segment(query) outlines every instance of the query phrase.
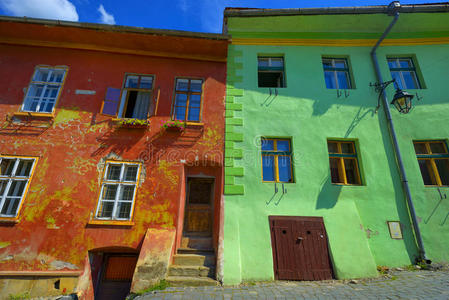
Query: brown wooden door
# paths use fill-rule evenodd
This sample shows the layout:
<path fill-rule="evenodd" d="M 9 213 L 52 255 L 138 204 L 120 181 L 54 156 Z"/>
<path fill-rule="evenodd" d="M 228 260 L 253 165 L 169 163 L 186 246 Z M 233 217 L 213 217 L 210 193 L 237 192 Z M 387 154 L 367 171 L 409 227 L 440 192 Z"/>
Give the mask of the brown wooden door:
<path fill-rule="evenodd" d="M 137 255 L 106 254 L 103 268 L 104 268 L 101 281 L 98 292 L 95 299 L 100 300 L 124 300 L 130 291 L 131 283 L 137 260 Z"/>
<path fill-rule="evenodd" d="M 332 279 L 332 270 L 329 257 L 327 237 L 322 217 L 298 217 L 270 216 L 269 218 L 271 233 L 275 278 L 282 280 L 321 280 Z"/>
<path fill-rule="evenodd" d="M 213 218 L 213 207 L 212 203 L 213 195 L 213 179 L 197 178 L 188 178 L 187 183 L 187 194 L 184 224 L 184 231 L 183 236 L 192 237 L 196 236 L 209 237 L 212 235 Z"/>

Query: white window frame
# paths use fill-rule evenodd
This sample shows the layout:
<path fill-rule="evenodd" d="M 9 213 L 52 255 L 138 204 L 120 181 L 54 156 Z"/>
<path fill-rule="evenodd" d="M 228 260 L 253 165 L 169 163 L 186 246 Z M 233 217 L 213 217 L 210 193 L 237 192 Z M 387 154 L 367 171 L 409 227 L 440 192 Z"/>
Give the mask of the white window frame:
<path fill-rule="evenodd" d="M 54 110 L 60 96 L 62 88 L 64 84 L 68 68 L 64 67 L 37 66 L 34 71 L 21 107 L 21 111 L 26 112 L 36 113 L 53 114 Z M 40 111 L 40 106 L 50 101 L 44 101 L 44 99 L 49 97 L 44 97 L 46 90 L 49 86 L 58 87 L 58 91 L 54 101 L 52 109 L 50 112 Z M 34 85 L 44 85 L 43 90 L 41 94 L 38 99 L 38 103 L 35 110 L 26 110 L 25 107 L 28 102 L 34 102 L 31 99 L 30 93 L 32 89 L 30 88 Z M 60 71 L 64 71 L 63 76 L 61 82 L 51 82 L 49 81 L 55 70 Z M 35 81 L 34 79 L 40 70 L 50 70 L 47 76 L 46 81 Z"/>
<path fill-rule="evenodd" d="M 95 219 L 102 220 L 110 220 L 127 221 L 132 219 L 133 214 L 138 183 L 140 179 L 141 163 L 134 162 L 112 161 L 107 161 L 105 164 L 104 173 L 102 179 L 96 212 L 95 215 Z M 124 180 L 125 174 L 125 169 L 127 165 L 134 165 L 138 167 L 135 181 L 128 181 Z M 129 218 L 118 218 L 118 205 L 121 203 L 131 203 L 130 213 Z M 100 209 L 103 202 L 113 202 L 114 205 L 111 217 L 100 217 L 101 213 Z M 106 185 L 116 185 L 117 188 L 114 200 L 102 200 Z M 118 180 L 113 180 L 107 179 L 107 175 L 111 165 L 121 165 L 120 176 Z M 127 200 L 119 199 L 123 186 L 134 186 L 133 196 L 131 201 Z"/>
<path fill-rule="evenodd" d="M 395 82 L 394 84 L 396 88 L 407 89 L 422 89 L 421 84 L 419 79 L 417 75 L 416 68 L 413 58 L 409 57 L 389 57 L 387 58 L 387 62 L 391 75 L 393 79 L 392 72 L 396 72 L 399 74 L 400 82 Z M 416 84 L 416 87 L 407 87 L 406 82 L 403 75 L 403 72 L 410 72 L 413 74 L 413 78 Z M 405 68 L 407 67 L 400 67 L 400 60 L 406 60 L 410 62 L 411 67 Z M 391 68 L 388 63 L 391 61 L 395 61 L 398 67 L 392 68 Z"/>
<path fill-rule="evenodd" d="M 33 175 L 36 164 L 37 158 L 31 157 L 26 157 L 4 156 L 0 156 L 0 165 L 3 159 L 15 160 L 11 175 L 6 175 L 0 174 L 0 181 L 7 181 L 7 184 L 2 194 L 0 194 L 0 218 L 16 218 L 21 208 L 22 202 L 26 195 L 28 190 L 29 184 Z M 11 213 L 12 207 L 12 200 L 10 203 L 6 214 L 2 214 L 3 206 L 5 205 L 6 199 L 12 184 L 15 181 L 25 181 L 26 183 L 19 200 L 15 213 Z M 28 176 L 20 176 L 16 175 L 17 169 L 19 164 L 21 160 L 32 161 L 32 165 Z M 13 196 L 15 197 L 10 197 L 15 199 L 19 198 L 18 196 Z"/>

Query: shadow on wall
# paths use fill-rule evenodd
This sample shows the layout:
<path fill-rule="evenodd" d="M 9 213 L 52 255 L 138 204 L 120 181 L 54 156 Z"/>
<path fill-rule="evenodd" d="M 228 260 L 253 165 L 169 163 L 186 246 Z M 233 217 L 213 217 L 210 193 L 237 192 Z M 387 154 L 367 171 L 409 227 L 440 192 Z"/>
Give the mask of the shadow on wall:
<path fill-rule="evenodd" d="M 274 186 L 274 191 L 272 196 L 271 196 L 269 200 L 265 201 L 267 206 L 271 204 L 272 203 L 277 206 L 281 201 L 287 193 L 287 187 L 283 184 L 285 183 L 274 183 L 273 188 Z"/>
<path fill-rule="evenodd" d="M 316 209 L 329 209 L 333 208 L 336 204 L 338 199 L 341 192 L 341 186 L 339 185 L 332 184 L 330 175 L 327 175 L 324 179 L 321 184 L 321 188 L 317 199 L 316 205 Z"/>
<path fill-rule="evenodd" d="M 387 159 L 390 174 L 390 178 L 392 178 L 392 186 L 394 190 L 396 207 L 398 213 L 399 219 L 403 233 L 403 240 L 410 260 L 413 264 L 418 257 L 418 251 L 408 211 L 408 207 L 406 203 L 406 199 L 398 168 L 392 143 L 389 133 L 386 118 L 383 116 L 378 118 L 382 136 L 382 140 Z"/>
<path fill-rule="evenodd" d="M 344 138 L 348 138 L 351 133 L 367 115 L 371 112 L 371 117 L 374 117 L 375 113 L 375 110 L 371 108 L 372 109 L 366 109 L 366 110 L 362 107 L 360 107 L 353 119 L 345 134 Z"/>

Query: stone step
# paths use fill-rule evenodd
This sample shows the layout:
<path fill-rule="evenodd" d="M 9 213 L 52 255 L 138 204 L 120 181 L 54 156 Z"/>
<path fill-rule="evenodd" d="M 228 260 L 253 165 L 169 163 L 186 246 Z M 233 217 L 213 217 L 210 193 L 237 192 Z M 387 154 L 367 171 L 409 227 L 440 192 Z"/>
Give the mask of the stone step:
<path fill-rule="evenodd" d="M 207 277 L 197 277 L 171 276 L 167 276 L 166 279 L 170 286 L 178 287 L 181 286 L 218 286 L 219 284 L 217 281 Z"/>
<path fill-rule="evenodd" d="M 181 242 L 181 248 L 191 249 L 202 250 L 213 250 L 213 245 L 212 238 L 210 237 L 182 237 Z"/>
<path fill-rule="evenodd" d="M 201 253 L 203 254 L 178 254 L 174 255 L 173 265 L 190 266 L 206 266 L 208 267 L 215 266 L 216 262 L 215 261 L 215 255 L 213 254 L 207 254 Z"/>
<path fill-rule="evenodd" d="M 202 277 L 215 277 L 215 268 L 211 268 L 203 266 L 189 266 L 177 265 L 173 265 L 169 267 L 168 275 L 171 276 L 183 276 Z"/>

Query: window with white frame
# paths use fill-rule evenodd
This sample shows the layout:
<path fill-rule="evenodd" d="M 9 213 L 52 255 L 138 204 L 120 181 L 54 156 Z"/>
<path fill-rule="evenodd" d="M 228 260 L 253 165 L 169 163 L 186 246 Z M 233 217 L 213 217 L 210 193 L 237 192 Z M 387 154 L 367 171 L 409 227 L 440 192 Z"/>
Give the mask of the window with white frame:
<path fill-rule="evenodd" d="M 322 61 L 324 72 L 325 81 L 327 89 L 352 89 L 350 71 L 348 64 L 347 58 L 327 58 L 323 57 Z"/>
<path fill-rule="evenodd" d="M 62 67 L 37 67 L 30 83 L 21 110 L 25 112 L 31 112 L 52 113 L 62 88 L 66 74 L 67 69 Z"/>
<path fill-rule="evenodd" d="M 36 159 L 34 158 L 25 158 L 5 156 L 0 156 L 0 217 L 16 217 L 27 190 L 28 185 L 33 172 Z"/>
<path fill-rule="evenodd" d="M 390 69 L 391 77 L 396 80 L 394 84 L 396 88 L 405 89 L 422 89 L 416 73 L 416 68 L 412 58 L 400 57 L 394 58 L 388 58 L 388 64 Z"/>
<path fill-rule="evenodd" d="M 96 219 L 117 220 L 130 220 L 132 215 L 137 186 L 141 165 L 137 163 L 111 161 L 106 163 L 106 166 L 101 185 L 101 190 L 98 204 L 96 212 Z"/>

